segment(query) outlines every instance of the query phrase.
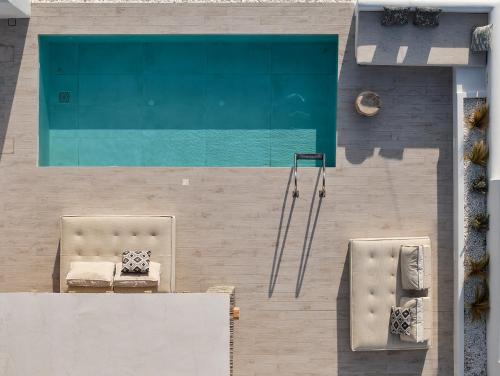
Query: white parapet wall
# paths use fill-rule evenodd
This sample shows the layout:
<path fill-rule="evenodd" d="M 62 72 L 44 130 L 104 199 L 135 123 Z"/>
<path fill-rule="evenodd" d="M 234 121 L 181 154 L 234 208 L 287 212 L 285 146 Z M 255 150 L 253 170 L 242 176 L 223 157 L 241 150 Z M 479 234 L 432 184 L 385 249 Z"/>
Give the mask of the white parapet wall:
<path fill-rule="evenodd" d="M 498 2 L 498 0 L 358 0 L 357 3 L 358 9 L 362 11 L 382 11 L 384 6 L 406 7 L 438 7 L 447 12 L 483 13 L 488 13 Z"/>
<path fill-rule="evenodd" d="M 498 295 L 498 289 L 500 285 L 500 256 L 498 252 L 500 249 L 500 214 L 500 179 L 489 179 L 489 191 L 488 204 L 490 216 L 490 230 L 488 240 L 488 247 L 490 251 L 490 305 L 491 305 L 487 331 L 488 363 L 488 375 L 500 375 L 500 299 Z"/>
<path fill-rule="evenodd" d="M 355 50 L 357 63 L 361 65 L 425 66 L 486 67 L 486 53 L 475 53 L 470 50 L 471 31 L 475 25 L 484 25 L 488 23 L 488 13 L 443 12 L 440 16 L 439 28 L 432 28 L 402 27 L 398 28 L 386 27 L 380 24 L 381 11 L 358 11 L 356 18 L 356 45 Z"/>
<path fill-rule="evenodd" d="M 464 98 L 473 96 L 474 86 L 481 86 L 479 82 L 486 82 L 486 92 L 490 106 L 490 114 L 489 141 L 490 153 L 488 177 L 489 185 L 488 203 L 490 219 L 490 230 L 488 234 L 488 250 L 490 254 L 490 302 L 491 308 L 487 326 L 488 368 L 487 375 L 500 375 L 500 296 L 498 292 L 500 288 L 500 130 L 500 73 L 500 0 L 357 0 L 357 11 L 380 11 L 385 6 L 410 7 L 439 7 L 445 12 L 483 13 L 489 13 L 489 23 L 493 24 L 492 36 L 486 71 L 483 77 L 477 76 L 478 72 L 456 70 L 454 77 L 454 107 L 455 113 L 454 122 L 455 126 L 454 135 L 455 164 L 454 169 L 455 221 L 454 219 L 455 283 L 454 301 L 455 309 L 454 349 L 455 359 L 455 375 L 461 376 L 464 372 L 463 313 L 463 205 L 463 134 L 460 128 L 463 117 L 463 109 L 460 103 Z"/>
<path fill-rule="evenodd" d="M 230 357 L 229 308 L 229 294 L 212 293 L 198 294 L 119 294 L 91 293 L 87 294 L 41 293 L 1 293 L 0 301 L 0 375 L 5 376 L 35 375 L 40 376 L 113 376 L 122 375 L 229 376 Z"/>

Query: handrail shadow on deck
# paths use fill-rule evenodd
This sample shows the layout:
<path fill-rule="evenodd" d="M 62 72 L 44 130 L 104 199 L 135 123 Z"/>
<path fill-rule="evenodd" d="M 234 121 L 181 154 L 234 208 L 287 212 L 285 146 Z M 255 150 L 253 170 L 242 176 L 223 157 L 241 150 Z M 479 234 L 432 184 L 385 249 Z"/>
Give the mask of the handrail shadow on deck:
<path fill-rule="evenodd" d="M 319 201 L 316 210 L 313 223 L 311 229 L 311 220 L 316 197 L 318 193 L 318 187 L 319 181 L 321 174 L 321 169 L 317 176 L 310 206 L 302 250 L 301 258 L 300 263 L 297 279 L 295 293 L 295 297 L 298 298 L 299 297 L 303 282 L 314 238 L 317 223 L 323 199 L 323 197 L 319 196 Z"/>
<path fill-rule="evenodd" d="M 289 229 L 295 205 L 296 198 L 293 196 L 283 237 L 282 239 L 281 236 L 286 207 L 289 194 L 291 181 L 293 172 L 293 168 L 291 168 L 290 171 L 286 188 L 283 200 L 283 202 L 279 224 L 277 237 L 276 241 L 273 262 L 270 277 L 268 292 L 268 298 L 272 297 L 277 280 L 280 266 L 285 247 Z"/>

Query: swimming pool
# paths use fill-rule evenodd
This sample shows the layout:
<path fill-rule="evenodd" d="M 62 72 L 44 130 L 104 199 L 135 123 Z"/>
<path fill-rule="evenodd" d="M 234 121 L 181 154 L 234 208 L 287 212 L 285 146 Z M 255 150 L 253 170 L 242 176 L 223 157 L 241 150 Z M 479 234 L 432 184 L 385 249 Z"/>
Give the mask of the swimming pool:
<path fill-rule="evenodd" d="M 294 153 L 325 153 L 328 166 L 335 166 L 338 39 L 336 35 L 266 36 L 235 35 L 138 36 L 40 36 L 40 84 L 39 165 L 44 166 L 264 166 L 292 166 Z"/>

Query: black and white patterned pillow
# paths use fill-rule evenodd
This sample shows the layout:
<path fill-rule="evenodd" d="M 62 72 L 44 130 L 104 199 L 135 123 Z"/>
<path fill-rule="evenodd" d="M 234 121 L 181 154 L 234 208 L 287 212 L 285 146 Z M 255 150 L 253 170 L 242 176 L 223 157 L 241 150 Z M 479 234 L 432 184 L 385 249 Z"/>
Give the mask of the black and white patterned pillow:
<path fill-rule="evenodd" d="M 410 336 L 411 332 L 410 328 L 411 324 L 411 313 L 410 309 L 406 308 L 392 306 L 391 308 L 390 331 L 392 334 L 396 334 L 398 335 L 402 334 Z"/>
<path fill-rule="evenodd" d="M 435 27 L 439 26 L 439 20 L 440 14 L 442 10 L 438 8 L 418 8 L 417 6 L 414 19 L 413 24 L 420 27 Z"/>
<path fill-rule="evenodd" d="M 149 267 L 150 261 L 151 251 L 141 250 L 125 250 L 122 254 L 122 273 L 145 273 L 149 272 Z"/>
<path fill-rule="evenodd" d="M 386 26 L 391 26 L 404 25 L 408 24 L 410 8 L 406 7 L 384 7 L 384 12 L 381 21 L 381 25 Z"/>

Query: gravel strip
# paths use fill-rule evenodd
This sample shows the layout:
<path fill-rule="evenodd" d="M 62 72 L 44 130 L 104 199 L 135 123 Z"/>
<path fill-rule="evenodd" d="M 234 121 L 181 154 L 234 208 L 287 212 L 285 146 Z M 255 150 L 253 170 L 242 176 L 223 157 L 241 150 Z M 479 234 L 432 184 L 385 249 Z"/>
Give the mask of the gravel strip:
<path fill-rule="evenodd" d="M 486 168 L 474 164 L 466 160 L 464 162 L 464 215 L 465 275 L 467 275 L 469 270 L 469 259 L 478 260 L 486 254 L 486 234 L 480 233 L 469 227 L 469 219 L 474 217 L 475 215 L 487 212 L 487 196 L 473 191 L 470 188 L 474 179 L 481 175 L 486 176 Z M 471 376 L 486 375 L 486 356 L 487 352 L 486 343 L 486 320 L 472 321 L 467 305 L 474 300 L 475 296 L 476 287 L 481 281 L 477 278 L 466 279 L 464 284 L 465 316 L 464 330 L 465 364 L 465 376 Z M 477 140 L 485 139 L 485 133 L 476 129 L 471 129 L 464 123 L 464 149 L 466 153 L 471 150 L 472 146 Z M 464 119 L 466 119 L 481 105 L 487 101 L 483 98 L 466 98 L 464 101 Z"/>

